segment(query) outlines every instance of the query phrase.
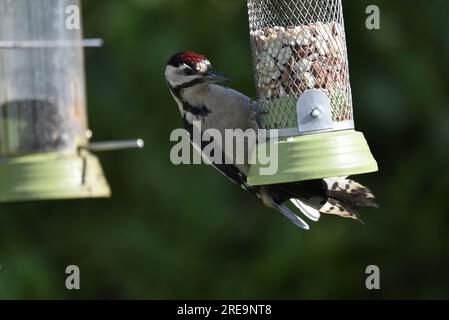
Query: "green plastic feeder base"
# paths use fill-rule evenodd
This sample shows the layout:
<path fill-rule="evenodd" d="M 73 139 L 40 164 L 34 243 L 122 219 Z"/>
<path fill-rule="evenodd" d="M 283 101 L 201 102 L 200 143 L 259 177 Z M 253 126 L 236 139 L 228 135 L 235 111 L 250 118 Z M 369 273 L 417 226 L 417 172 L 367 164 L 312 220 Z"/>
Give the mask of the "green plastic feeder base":
<path fill-rule="evenodd" d="M 87 151 L 83 151 L 78 154 L 54 153 L 46 153 L 0 160 L 0 202 L 13 202 L 39 200 L 49 200 L 83 198 L 94 198 L 109 197 L 111 193 L 110 188 L 105 178 L 99 161 L 97 157 Z"/>
<path fill-rule="evenodd" d="M 253 186 L 275 184 L 342 176 L 347 176 L 374 172 L 378 171 L 377 163 L 372 155 L 368 145 L 362 133 L 351 130 L 321 133 L 285 138 L 281 138 L 276 142 L 269 140 L 267 148 L 268 152 L 276 144 L 278 148 L 278 158 L 273 160 L 278 160 L 278 171 L 273 175 L 262 175 L 260 169 L 269 167 L 267 165 L 263 165 L 256 160 L 256 149 L 253 155 L 253 164 L 250 169 L 250 173 L 248 177 L 248 183 Z"/>

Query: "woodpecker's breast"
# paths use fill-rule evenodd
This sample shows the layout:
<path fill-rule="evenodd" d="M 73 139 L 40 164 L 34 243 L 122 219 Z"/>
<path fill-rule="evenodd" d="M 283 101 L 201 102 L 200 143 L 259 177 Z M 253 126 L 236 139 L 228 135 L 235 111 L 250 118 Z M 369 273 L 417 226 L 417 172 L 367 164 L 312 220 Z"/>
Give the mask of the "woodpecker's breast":
<path fill-rule="evenodd" d="M 203 105 L 211 112 L 204 119 L 205 129 L 212 128 L 222 131 L 226 129 L 242 129 L 244 130 L 248 128 L 248 123 L 250 99 L 244 95 L 232 89 L 216 85 L 210 85 L 205 89 Z"/>

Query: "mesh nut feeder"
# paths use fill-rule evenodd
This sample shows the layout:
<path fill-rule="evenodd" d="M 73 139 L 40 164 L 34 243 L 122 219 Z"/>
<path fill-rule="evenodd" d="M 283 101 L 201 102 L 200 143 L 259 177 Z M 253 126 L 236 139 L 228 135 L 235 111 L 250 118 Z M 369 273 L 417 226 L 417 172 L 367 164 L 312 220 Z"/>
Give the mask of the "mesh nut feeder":
<path fill-rule="evenodd" d="M 278 173 L 272 176 L 259 174 L 262 164 L 256 162 L 251 168 L 248 182 L 252 185 L 262 185 L 300 181 L 373 172 L 378 170 L 377 164 L 371 153 L 363 134 L 354 130 L 353 110 L 342 5 L 341 0 L 248 0 L 248 7 L 255 79 L 258 97 L 258 104 L 263 114 L 259 116 L 259 125 L 261 129 L 278 129 L 278 142 L 267 140 L 267 148 L 272 143 L 278 143 Z"/>
<path fill-rule="evenodd" d="M 91 134 L 87 124 L 85 90 L 83 46 L 101 46 L 101 39 L 83 40 L 81 30 L 66 28 L 66 7 L 71 6 L 80 6 L 80 0 L 0 0 L 0 202 L 75 198 L 106 197 L 110 196 L 110 188 L 105 178 L 99 160 L 92 152 L 144 146 L 142 140 L 90 143 Z"/>

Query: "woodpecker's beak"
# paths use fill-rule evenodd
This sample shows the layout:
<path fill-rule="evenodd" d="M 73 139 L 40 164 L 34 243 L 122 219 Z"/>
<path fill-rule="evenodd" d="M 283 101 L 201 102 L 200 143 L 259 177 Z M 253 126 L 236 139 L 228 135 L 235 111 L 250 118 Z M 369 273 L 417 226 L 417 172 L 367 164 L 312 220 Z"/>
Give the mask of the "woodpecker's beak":
<path fill-rule="evenodd" d="M 210 82 L 217 83 L 222 82 L 230 80 L 229 79 L 223 75 L 213 70 L 209 70 L 205 75 L 206 79 Z"/>

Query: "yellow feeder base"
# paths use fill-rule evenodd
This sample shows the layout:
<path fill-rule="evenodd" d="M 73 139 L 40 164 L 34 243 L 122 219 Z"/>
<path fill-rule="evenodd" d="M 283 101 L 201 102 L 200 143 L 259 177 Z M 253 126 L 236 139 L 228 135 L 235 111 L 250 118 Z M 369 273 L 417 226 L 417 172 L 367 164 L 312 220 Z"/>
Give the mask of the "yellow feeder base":
<path fill-rule="evenodd" d="M 57 153 L 47 153 L 0 160 L 0 202 L 15 202 L 39 200 L 50 200 L 84 198 L 101 198 L 110 197 L 111 191 L 105 177 L 99 161 L 97 157 L 89 152 L 83 151 L 75 154 Z"/>
<path fill-rule="evenodd" d="M 260 143 L 254 152 L 251 163 L 256 163 L 250 167 L 250 173 L 248 177 L 248 183 L 253 186 L 288 183 L 292 182 L 319 179 L 332 177 L 345 176 L 375 172 L 378 171 L 377 163 L 372 155 L 368 145 L 362 133 L 351 130 L 311 134 L 287 138 L 281 138 L 277 141 L 269 140 L 266 144 L 265 148 L 269 151 L 273 147 L 278 149 L 278 154 L 277 158 L 278 164 L 276 173 L 272 175 L 261 175 L 261 168 L 268 167 L 258 162 L 256 157 Z"/>

